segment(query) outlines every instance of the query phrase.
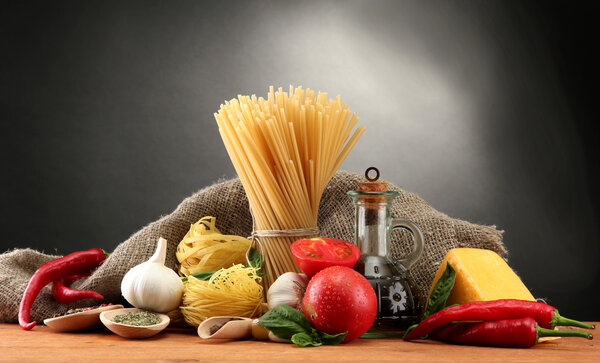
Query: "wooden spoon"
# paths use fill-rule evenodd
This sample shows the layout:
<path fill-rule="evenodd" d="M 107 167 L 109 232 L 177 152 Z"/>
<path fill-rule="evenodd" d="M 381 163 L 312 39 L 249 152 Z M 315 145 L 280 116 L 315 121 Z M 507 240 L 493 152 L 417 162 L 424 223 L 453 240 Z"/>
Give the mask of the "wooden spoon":
<path fill-rule="evenodd" d="M 135 326 L 118 323 L 112 320 L 116 315 L 125 314 L 130 312 L 143 311 L 142 309 L 132 308 L 125 308 L 116 310 L 106 311 L 100 314 L 100 321 L 110 330 L 120 336 L 127 338 L 144 338 L 154 336 L 163 330 L 168 326 L 170 319 L 166 314 L 154 313 L 160 317 L 161 319 L 160 323 L 148 326 Z"/>
<path fill-rule="evenodd" d="M 102 312 L 115 309 L 122 309 L 124 305 L 109 305 L 101 307 L 81 312 L 66 315 L 52 318 L 45 319 L 44 324 L 56 330 L 65 332 L 70 331 L 76 331 L 88 329 L 100 324 L 99 316 Z"/>
<path fill-rule="evenodd" d="M 198 328 L 198 335 L 204 339 L 238 339 L 252 337 L 252 319 L 241 317 L 221 316 L 223 317 L 212 317 L 207 319 L 200 324 Z"/>

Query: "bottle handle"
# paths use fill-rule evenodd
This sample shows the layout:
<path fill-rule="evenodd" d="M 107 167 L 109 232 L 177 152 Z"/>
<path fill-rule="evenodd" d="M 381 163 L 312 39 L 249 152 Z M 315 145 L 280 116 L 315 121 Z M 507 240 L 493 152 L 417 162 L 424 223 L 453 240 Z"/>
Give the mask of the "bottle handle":
<path fill-rule="evenodd" d="M 415 223 L 408 219 L 402 218 L 393 218 L 391 227 L 392 231 L 396 229 L 401 228 L 406 230 L 410 232 L 413 238 L 414 244 L 412 252 L 402 258 L 395 260 L 395 263 L 403 266 L 406 270 L 410 269 L 421 256 L 423 252 L 424 248 L 424 238 L 421 229 Z"/>

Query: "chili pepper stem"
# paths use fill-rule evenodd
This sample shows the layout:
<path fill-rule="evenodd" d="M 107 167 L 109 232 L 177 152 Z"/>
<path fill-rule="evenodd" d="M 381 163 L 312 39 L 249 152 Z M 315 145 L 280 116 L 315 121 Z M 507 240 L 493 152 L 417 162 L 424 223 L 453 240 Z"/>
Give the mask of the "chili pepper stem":
<path fill-rule="evenodd" d="M 542 328 L 538 325 L 536 325 L 537 329 L 536 340 L 536 344 L 539 338 L 548 336 L 567 337 L 580 337 L 585 338 L 589 340 L 593 339 L 593 335 L 590 333 L 582 331 L 570 330 L 557 330 Z"/>
<path fill-rule="evenodd" d="M 573 326 L 588 329 L 595 329 L 595 325 L 586 323 L 571 319 L 563 317 L 559 314 L 558 310 L 554 310 L 552 319 L 551 323 L 551 327 L 560 326 Z"/>

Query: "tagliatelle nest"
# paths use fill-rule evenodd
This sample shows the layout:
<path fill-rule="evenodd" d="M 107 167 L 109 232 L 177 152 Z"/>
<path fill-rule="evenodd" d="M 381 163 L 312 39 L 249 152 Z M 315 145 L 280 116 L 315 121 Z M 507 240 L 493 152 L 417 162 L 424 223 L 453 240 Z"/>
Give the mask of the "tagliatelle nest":
<path fill-rule="evenodd" d="M 186 322 L 196 327 L 203 321 L 210 317 L 219 316 L 231 316 L 252 318 L 260 315 L 262 311 L 263 289 L 257 268 L 247 267 L 239 264 L 229 268 L 220 270 L 214 273 L 210 280 L 204 281 L 190 275 L 185 283 L 182 304 L 180 310 Z"/>
<path fill-rule="evenodd" d="M 216 217 L 207 216 L 201 219 L 196 223 L 192 225 L 187 233 L 177 247 L 176 256 L 180 264 L 179 271 L 182 275 L 188 275 L 199 272 L 215 271 L 220 269 L 229 267 L 233 265 L 245 263 L 246 259 L 246 253 L 251 244 L 251 241 L 243 237 L 231 235 L 223 235 L 216 227 Z"/>

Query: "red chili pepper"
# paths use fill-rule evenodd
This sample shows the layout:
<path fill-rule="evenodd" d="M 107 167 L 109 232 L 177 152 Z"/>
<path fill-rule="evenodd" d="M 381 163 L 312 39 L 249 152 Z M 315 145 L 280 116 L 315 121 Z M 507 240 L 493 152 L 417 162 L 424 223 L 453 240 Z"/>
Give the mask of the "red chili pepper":
<path fill-rule="evenodd" d="M 77 274 L 73 275 L 65 276 L 62 278 L 61 279 L 63 282 L 65 286 L 69 286 L 76 281 L 80 280 L 81 278 L 88 277 L 91 275 L 91 272 L 87 272 L 89 273 Z"/>
<path fill-rule="evenodd" d="M 72 289 L 68 287 L 74 282 L 82 278 L 90 276 L 91 272 L 86 273 L 66 276 L 60 279 L 53 282 L 52 289 L 52 294 L 55 300 L 60 303 L 68 303 L 76 301 L 80 299 L 88 298 L 92 298 L 103 299 L 103 296 L 93 291 L 87 290 L 82 290 Z"/>
<path fill-rule="evenodd" d="M 60 279 L 65 276 L 86 273 L 97 266 L 106 259 L 106 253 L 101 249 L 94 248 L 86 251 L 75 252 L 60 258 L 48 262 L 41 266 L 33 275 L 30 280 L 21 300 L 19 310 L 19 323 L 22 328 L 26 330 L 30 330 L 35 326 L 37 322 L 29 322 L 30 311 L 34 301 L 41 289 L 49 283 Z"/>
<path fill-rule="evenodd" d="M 431 315 L 424 320 L 405 336 L 405 340 L 417 339 L 426 335 L 438 328 L 455 321 L 486 321 L 506 319 L 515 319 L 527 317 L 532 317 L 542 328 L 552 329 L 558 325 L 567 325 L 580 327 L 590 329 L 595 329 L 594 325 L 581 322 L 565 318 L 559 315 L 557 310 L 553 307 L 547 304 L 533 301 L 510 299 L 500 299 L 502 300 L 484 301 L 477 301 L 450 307 L 441 310 Z"/>
<path fill-rule="evenodd" d="M 540 337 L 551 336 L 556 336 L 567 337 L 571 336 L 592 339 L 592 334 L 583 331 L 565 330 L 554 330 L 542 328 L 536 323 L 535 319 L 528 317 L 517 319 L 508 319 L 493 321 L 488 321 L 477 323 L 462 323 L 450 324 L 435 330 L 433 334 L 434 339 L 449 343 L 467 345 L 471 345 L 497 347 L 520 347 L 522 348 L 534 346 Z"/>
<path fill-rule="evenodd" d="M 54 298 L 57 302 L 65 304 L 73 302 L 78 300 L 87 298 L 104 299 L 104 297 L 98 293 L 94 291 L 88 290 L 83 290 L 73 289 L 66 286 L 63 279 L 60 279 L 53 282 L 52 290 L 52 294 Z"/>

